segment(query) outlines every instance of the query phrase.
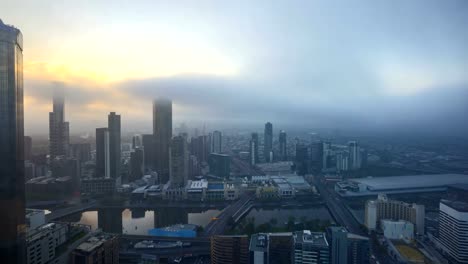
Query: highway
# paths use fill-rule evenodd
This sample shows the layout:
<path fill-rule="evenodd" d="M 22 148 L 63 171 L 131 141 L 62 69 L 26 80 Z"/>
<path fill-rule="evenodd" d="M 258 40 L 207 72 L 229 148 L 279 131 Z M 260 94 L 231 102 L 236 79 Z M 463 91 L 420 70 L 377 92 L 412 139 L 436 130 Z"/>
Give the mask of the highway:
<path fill-rule="evenodd" d="M 367 236 L 367 233 L 362 230 L 359 223 L 349 211 L 345 206 L 338 195 L 334 192 L 327 189 L 319 180 L 315 180 L 314 185 L 316 186 L 328 208 L 336 221 L 341 225 L 346 227 L 349 232 L 364 236 Z"/>
<path fill-rule="evenodd" d="M 210 237 L 214 235 L 218 235 L 223 234 L 226 227 L 228 223 L 229 219 L 235 215 L 241 213 L 246 209 L 251 207 L 250 203 L 252 198 L 251 194 L 246 194 L 237 201 L 233 203 L 224 209 L 216 218 L 216 220 L 213 220 L 205 227 L 204 234 L 205 237 Z"/>
<path fill-rule="evenodd" d="M 74 206 L 56 210 L 52 211 L 51 213 L 46 215 L 46 220 L 47 222 L 59 219 L 72 214 L 77 213 L 96 207 L 97 203 L 96 201 L 90 201 L 89 203 L 79 204 L 78 204 Z"/>

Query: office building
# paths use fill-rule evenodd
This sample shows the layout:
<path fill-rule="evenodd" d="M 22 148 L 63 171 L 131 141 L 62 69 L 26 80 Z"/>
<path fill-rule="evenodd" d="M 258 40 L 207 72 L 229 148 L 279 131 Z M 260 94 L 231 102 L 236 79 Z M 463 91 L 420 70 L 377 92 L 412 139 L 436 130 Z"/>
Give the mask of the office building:
<path fill-rule="evenodd" d="M 374 230 L 378 228 L 381 220 L 383 219 L 396 220 L 404 220 L 410 222 L 415 225 L 415 229 L 416 233 L 420 234 L 424 234 L 424 229 L 425 209 L 424 205 L 412 204 L 405 203 L 400 201 L 392 200 L 388 199 L 385 194 L 379 194 L 377 200 L 370 200 L 366 202 L 365 211 L 365 226 L 370 230 Z"/>
<path fill-rule="evenodd" d="M 302 144 L 296 144 L 296 148 L 295 165 L 297 174 L 302 176 L 308 174 L 309 172 L 308 167 L 309 169 L 309 155 L 308 148 L 306 145 Z"/>
<path fill-rule="evenodd" d="M 201 162 L 208 162 L 210 150 L 210 142 L 208 137 L 209 136 L 203 135 L 191 139 L 190 146 L 190 153 L 195 156 L 196 156 L 198 161 Z"/>
<path fill-rule="evenodd" d="M 29 136 L 24 136 L 24 159 L 27 160 L 31 160 L 32 156 L 32 138 Z"/>
<path fill-rule="evenodd" d="M 154 135 L 150 134 L 145 134 L 143 135 L 142 136 L 142 142 L 144 154 L 144 160 L 145 172 L 155 170 L 155 165 L 156 161 L 155 154 L 156 149 L 155 144 L 155 139 Z"/>
<path fill-rule="evenodd" d="M 36 228 L 29 231 L 27 237 L 27 264 L 40 264 L 53 263 L 56 256 L 56 251 L 58 247 L 66 242 L 68 238 L 68 225 L 61 223 L 49 223 Z"/>
<path fill-rule="evenodd" d="M 337 153 L 336 154 L 336 168 L 338 172 L 348 171 L 350 169 L 349 162 L 349 154 L 346 152 L 339 152 Z"/>
<path fill-rule="evenodd" d="M 323 142 L 322 145 L 322 151 L 323 155 L 322 160 L 322 170 L 325 170 L 333 167 L 334 166 L 333 161 L 333 153 L 332 146 L 331 142 Z"/>
<path fill-rule="evenodd" d="M 34 229 L 45 224 L 46 223 L 45 214 L 45 210 L 37 209 L 28 209 L 30 208 L 26 209 L 26 224 L 29 230 Z"/>
<path fill-rule="evenodd" d="M 96 178 L 111 178 L 110 172 L 110 150 L 109 133 L 108 128 L 97 128 L 96 131 Z"/>
<path fill-rule="evenodd" d="M 91 159 L 91 145 L 88 143 L 78 143 L 74 144 L 70 144 L 70 156 L 80 161 L 80 163 L 84 163 L 90 161 Z"/>
<path fill-rule="evenodd" d="M 171 160 L 170 181 L 172 187 L 184 187 L 188 180 L 188 169 L 189 156 L 188 147 L 186 139 L 182 136 L 177 136 L 172 139 L 170 152 L 171 154 Z"/>
<path fill-rule="evenodd" d="M 293 238 L 294 240 L 294 252 L 293 263 L 298 264 L 310 264 L 314 263 L 321 264 L 326 264 L 330 263 L 329 246 L 325 233 L 315 232 L 311 232 L 308 230 L 303 230 L 305 231 L 294 232 Z"/>
<path fill-rule="evenodd" d="M 142 148 L 138 147 L 137 146 L 130 154 L 130 163 L 129 174 L 130 176 L 129 181 L 132 182 L 134 181 L 142 178 L 144 173 L 144 152 Z"/>
<path fill-rule="evenodd" d="M 230 175 L 230 168 L 231 158 L 229 155 L 212 153 L 209 158 L 210 174 L 223 178 L 228 179 L 229 179 Z"/>
<path fill-rule="evenodd" d="M 69 134 L 69 123 L 65 121 L 65 101 L 63 88 L 57 86 L 54 91 L 53 102 L 53 111 L 49 113 L 49 142 L 50 154 L 51 160 L 58 156 L 63 156 L 68 154 Z"/>
<path fill-rule="evenodd" d="M 266 162 L 272 162 L 273 160 L 273 147 L 272 149 L 273 143 L 273 128 L 271 123 L 269 122 L 268 121 L 265 125 L 264 134 L 264 158 Z"/>
<path fill-rule="evenodd" d="M 86 178 L 81 180 L 80 190 L 82 194 L 90 194 L 94 195 L 111 194 L 115 189 L 115 180 L 111 178 L 105 178 L 102 177 L 98 178 Z"/>
<path fill-rule="evenodd" d="M 211 153 L 222 153 L 222 133 L 219 131 L 215 131 L 212 133 L 211 144 Z"/>
<path fill-rule="evenodd" d="M 285 131 L 283 130 L 281 130 L 279 136 L 279 154 L 280 160 L 285 161 L 288 159 L 287 154 L 287 135 Z"/>
<path fill-rule="evenodd" d="M 463 201 L 441 200 L 439 206 L 439 234 L 436 245 L 456 263 L 468 263 L 468 244 L 467 240 L 468 236 L 468 203 Z"/>
<path fill-rule="evenodd" d="M 137 134 L 132 137 L 132 149 L 141 148 L 143 147 L 142 136 L 143 135 Z"/>
<path fill-rule="evenodd" d="M 0 207 L 3 212 L 8 212 L 8 216 L 0 217 L 0 224 L 2 228 L 2 232 L 0 238 L 0 259 L 5 263 L 25 263 L 26 248 L 25 247 L 25 202 L 24 161 L 24 131 L 23 108 L 23 56 L 22 35 L 19 30 L 11 26 L 5 25 L 0 19 L 0 140 L 0 174 L 2 179 L 0 185 Z"/>
<path fill-rule="evenodd" d="M 104 233 L 100 233 L 91 237 L 86 241 L 80 244 L 71 254 L 71 264 L 119 264 L 119 237 L 116 235 Z"/>
<path fill-rule="evenodd" d="M 58 156 L 52 160 L 50 166 L 53 178 L 70 177 L 74 184 L 77 189 L 80 183 L 81 173 L 81 168 L 80 163 L 77 159 L 69 157 L 62 156 Z"/>
<path fill-rule="evenodd" d="M 328 227 L 327 230 L 327 239 L 330 244 L 330 256 L 331 264 L 335 264 L 348 263 L 348 234 L 347 230 L 343 227 Z"/>
<path fill-rule="evenodd" d="M 155 138 L 155 149 L 156 171 L 158 172 L 160 184 L 164 184 L 168 182 L 169 178 L 170 170 L 170 148 L 172 136 L 172 101 L 165 99 L 156 99 L 153 103 L 153 134 Z"/>
<path fill-rule="evenodd" d="M 314 172 L 319 172 L 322 170 L 323 166 L 324 151 L 323 146 L 323 142 L 321 141 L 314 141 L 316 142 L 312 142 L 310 150 L 311 170 Z"/>
<path fill-rule="evenodd" d="M 369 237 L 366 237 L 350 233 L 348 233 L 348 254 L 347 263 L 350 264 L 368 264 L 370 259 Z"/>
<path fill-rule="evenodd" d="M 252 166 L 258 163 L 259 161 L 259 152 L 258 154 L 259 148 L 259 144 L 258 133 L 252 133 L 250 142 L 249 146 L 250 158 L 250 163 Z"/>
<path fill-rule="evenodd" d="M 356 141 L 352 141 L 348 143 L 349 154 L 349 158 L 350 168 L 355 170 L 361 168 L 361 151 L 359 146 L 357 142 Z"/>
<path fill-rule="evenodd" d="M 110 177 L 119 180 L 121 177 L 121 116 L 116 114 L 115 112 L 111 112 L 108 116 L 108 124 L 109 146 L 109 159 Z"/>
<path fill-rule="evenodd" d="M 291 263 L 293 255 L 292 251 L 293 245 L 293 237 L 292 233 L 286 232 L 288 233 L 261 233 L 252 235 L 251 238 L 249 247 L 250 255 L 250 264 L 270 264 Z"/>
<path fill-rule="evenodd" d="M 249 264 L 249 239 L 247 235 L 239 235 L 237 236 L 211 236 L 211 263 L 214 264 Z"/>

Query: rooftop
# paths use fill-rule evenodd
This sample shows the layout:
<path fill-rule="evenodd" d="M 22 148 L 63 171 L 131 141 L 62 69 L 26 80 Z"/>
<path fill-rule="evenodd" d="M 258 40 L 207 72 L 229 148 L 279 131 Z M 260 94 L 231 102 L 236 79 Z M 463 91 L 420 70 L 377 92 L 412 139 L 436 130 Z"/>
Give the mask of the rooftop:
<path fill-rule="evenodd" d="M 402 189 L 423 188 L 436 187 L 447 186 L 457 184 L 468 184 L 468 175 L 458 174 L 432 174 L 428 175 L 422 175 L 400 176 L 381 177 L 369 178 L 364 178 L 352 179 L 351 181 L 366 185 L 367 185 L 368 190 L 373 191 L 385 190 L 394 189 Z"/>
<path fill-rule="evenodd" d="M 308 230 L 302 230 L 304 231 L 299 231 L 294 233 L 296 243 L 306 243 L 321 247 L 328 246 L 328 243 L 326 239 L 325 233 L 319 232 L 312 232 Z"/>
<path fill-rule="evenodd" d="M 468 212 L 468 203 L 460 201 L 457 201 L 447 200 L 444 199 L 440 201 L 442 203 L 460 212 Z"/>
<path fill-rule="evenodd" d="M 98 235 L 91 237 L 86 241 L 80 244 L 76 249 L 77 250 L 89 253 L 90 252 L 94 251 L 94 250 L 102 245 L 107 241 L 114 238 L 116 236 L 115 235 L 103 233 L 98 234 Z"/>

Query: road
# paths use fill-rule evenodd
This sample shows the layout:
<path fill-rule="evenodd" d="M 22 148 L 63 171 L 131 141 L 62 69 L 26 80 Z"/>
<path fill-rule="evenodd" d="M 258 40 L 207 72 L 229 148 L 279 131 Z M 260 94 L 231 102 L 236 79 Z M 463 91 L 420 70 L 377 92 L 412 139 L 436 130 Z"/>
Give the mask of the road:
<path fill-rule="evenodd" d="M 327 189 L 318 179 L 314 183 L 334 218 L 339 224 L 346 227 L 349 232 L 363 236 L 367 236 L 367 233 L 362 230 L 360 226 L 361 225 L 354 217 L 349 211 L 340 199 L 340 197 L 334 192 Z"/>
<path fill-rule="evenodd" d="M 223 234 L 229 220 L 235 214 L 242 211 L 243 207 L 245 206 L 249 207 L 249 203 L 253 197 L 249 194 L 246 194 L 237 201 L 233 203 L 224 209 L 216 218 L 216 220 L 212 220 L 205 228 L 204 235 L 206 237 L 210 237 L 210 236 Z"/>
<path fill-rule="evenodd" d="M 65 217 L 65 216 L 80 212 L 93 208 L 98 204 L 97 201 L 89 201 L 91 202 L 78 204 L 70 207 L 65 208 L 52 211 L 51 213 L 46 215 L 46 220 L 47 222 L 59 219 Z"/>

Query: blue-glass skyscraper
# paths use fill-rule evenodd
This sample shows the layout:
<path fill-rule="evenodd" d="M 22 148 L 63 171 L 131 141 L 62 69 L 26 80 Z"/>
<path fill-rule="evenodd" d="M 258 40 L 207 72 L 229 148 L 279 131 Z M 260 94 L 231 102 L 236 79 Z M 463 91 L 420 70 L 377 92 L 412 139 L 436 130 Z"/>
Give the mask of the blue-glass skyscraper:
<path fill-rule="evenodd" d="M 24 161 L 24 132 L 23 109 L 23 56 L 22 35 L 19 30 L 11 26 L 5 25 L 0 19 L 0 147 L 0 211 L 5 213 L 0 219 L 0 225 L 2 229 L 0 237 L 0 258 L 2 263 L 25 263 L 25 257 L 26 253 L 25 244 L 25 202 Z"/>

